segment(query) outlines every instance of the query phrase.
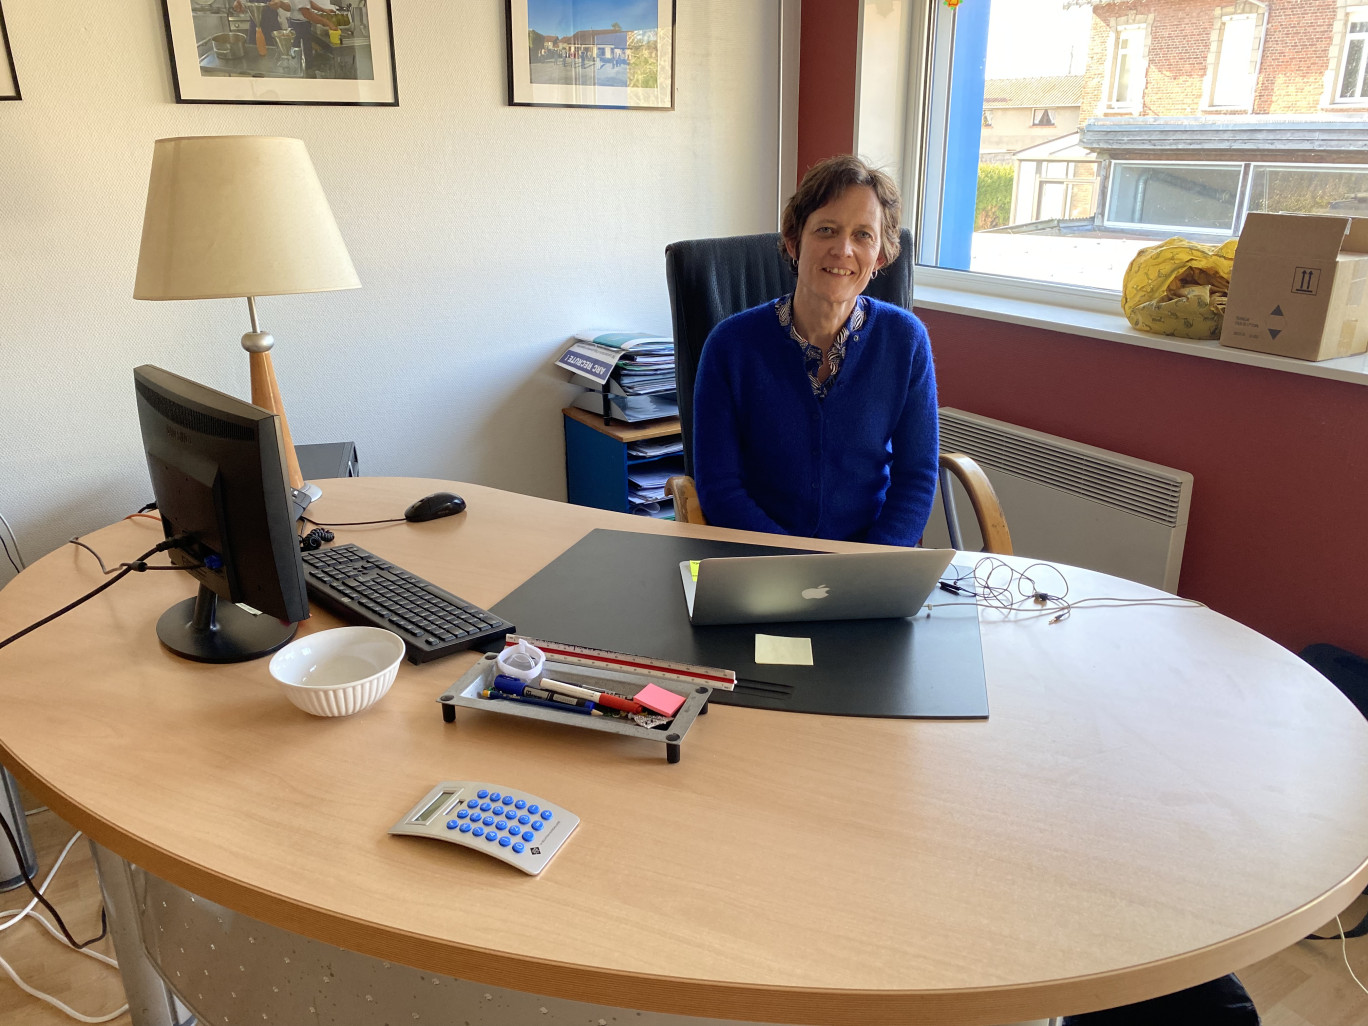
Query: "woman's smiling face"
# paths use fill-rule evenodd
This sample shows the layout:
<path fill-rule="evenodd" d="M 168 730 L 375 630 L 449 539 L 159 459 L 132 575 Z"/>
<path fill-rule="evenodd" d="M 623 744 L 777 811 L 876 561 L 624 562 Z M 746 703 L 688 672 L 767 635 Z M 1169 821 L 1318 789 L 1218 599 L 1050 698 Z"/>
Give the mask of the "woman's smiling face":
<path fill-rule="evenodd" d="M 871 186 L 850 186 L 833 200 L 813 212 L 803 227 L 797 252 L 792 241 L 787 244 L 788 253 L 798 261 L 798 288 L 826 301 L 840 305 L 852 304 L 868 283 L 871 276 L 884 262 L 882 254 L 882 208 Z"/>

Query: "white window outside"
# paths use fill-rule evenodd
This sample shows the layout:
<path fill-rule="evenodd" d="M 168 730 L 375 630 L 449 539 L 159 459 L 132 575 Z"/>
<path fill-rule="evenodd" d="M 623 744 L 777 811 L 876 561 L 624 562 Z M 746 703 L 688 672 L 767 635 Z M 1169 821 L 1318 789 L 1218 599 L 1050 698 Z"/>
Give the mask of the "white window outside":
<path fill-rule="evenodd" d="M 1109 106 L 1114 109 L 1139 110 L 1145 72 L 1144 45 L 1146 32 L 1143 24 L 1118 26 L 1114 34 L 1110 81 Z"/>
<path fill-rule="evenodd" d="M 1033 110 L 1032 121 L 1032 127 L 1053 127 L 1055 124 L 1055 119 L 1052 111 L 1047 108 L 1037 108 Z"/>
<path fill-rule="evenodd" d="M 1349 9 L 1339 87 L 1336 102 L 1360 102 L 1368 98 L 1368 7 Z"/>
<path fill-rule="evenodd" d="M 1255 83 L 1257 20 L 1253 13 L 1230 15 L 1222 18 L 1219 31 L 1218 48 L 1211 100 L 1212 107 L 1248 108 L 1252 102 Z"/>

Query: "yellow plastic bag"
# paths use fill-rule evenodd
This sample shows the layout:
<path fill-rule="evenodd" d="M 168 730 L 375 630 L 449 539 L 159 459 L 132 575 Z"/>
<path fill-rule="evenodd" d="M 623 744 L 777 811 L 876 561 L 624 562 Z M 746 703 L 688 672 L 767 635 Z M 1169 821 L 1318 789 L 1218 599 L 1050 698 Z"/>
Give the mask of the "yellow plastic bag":
<path fill-rule="evenodd" d="M 1128 267 L 1123 278 L 1122 307 L 1131 325 L 1140 330 L 1192 339 L 1216 339 L 1220 336 L 1237 239 L 1231 239 L 1218 247 L 1191 242 L 1179 236 L 1139 251 Z"/>

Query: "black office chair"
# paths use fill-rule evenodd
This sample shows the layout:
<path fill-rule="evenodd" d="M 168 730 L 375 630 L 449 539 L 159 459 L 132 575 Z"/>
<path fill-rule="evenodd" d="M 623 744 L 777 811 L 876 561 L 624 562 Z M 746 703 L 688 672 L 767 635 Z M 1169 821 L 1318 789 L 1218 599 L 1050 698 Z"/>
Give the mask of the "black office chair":
<path fill-rule="evenodd" d="M 788 257 L 779 249 L 780 233 L 762 234 L 676 242 L 666 247 L 666 274 L 672 310 L 679 412 L 684 450 L 685 475 L 667 481 L 667 490 L 674 498 L 677 521 L 706 524 L 692 478 L 693 392 L 696 373 L 704 344 L 712 329 L 726 317 L 792 291 L 797 280 Z M 952 545 L 961 548 L 950 476 L 960 479 L 978 518 L 986 552 L 1011 554 L 1010 535 L 994 490 L 977 464 L 965 454 L 940 453 L 941 488 Z M 914 257 L 910 229 L 902 228 L 900 256 L 879 272 L 864 291 L 867 295 L 911 310 Z"/>

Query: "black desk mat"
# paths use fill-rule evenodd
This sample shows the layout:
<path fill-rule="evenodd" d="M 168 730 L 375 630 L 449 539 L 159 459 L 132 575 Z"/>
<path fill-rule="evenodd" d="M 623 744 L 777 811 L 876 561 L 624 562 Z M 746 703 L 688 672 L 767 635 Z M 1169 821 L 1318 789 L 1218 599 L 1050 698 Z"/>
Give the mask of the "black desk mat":
<path fill-rule="evenodd" d="M 518 633 L 533 638 L 733 670 L 739 678 L 735 692 L 714 691 L 712 701 L 723 704 L 840 715 L 935 718 L 982 718 L 988 715 L 977 610 L 968 604 L 937 609 L 930 618 L 812 622 L 694 627 L 688 620 L 679 569 L 680 561 L 713 557 L 775 554 L 794 550 L 757 545 L 598 529 L 586 536 L 493 608 L 494 613 L 517 625 Z M 755 664 L 755 633 L 811 638 L 813 666 Z M 947 602 L 966 601 L 939 591 Z"/>

